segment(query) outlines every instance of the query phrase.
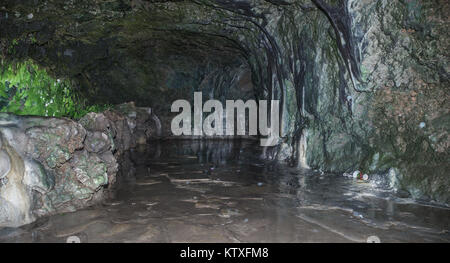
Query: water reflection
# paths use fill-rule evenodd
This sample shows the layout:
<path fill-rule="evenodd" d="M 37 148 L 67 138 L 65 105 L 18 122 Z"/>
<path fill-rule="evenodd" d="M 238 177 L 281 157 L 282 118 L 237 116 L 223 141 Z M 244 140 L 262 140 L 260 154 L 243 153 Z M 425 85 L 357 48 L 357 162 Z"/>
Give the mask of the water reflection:
<path fill-rule="evenodd" d="M 64 242 L 68 235 L 77 235 L 90 242 L 365 242 L 369 236 L 377 236 L 384 242 L 446 242 L 450 241 L 449 230 L 450 212 L 448 208 L 426 203 L 419 204 L 407 199 L 399 199 L 382 183 L 363 183 L 338 175 L 326 174 L 261 160 L 262 149 L 258 141 L 232 140 L 175 140 L 152 142 L 147 146 L 125 153 L 122 163 L 120 175 L 111 199 L 100 205 L 72 213 L 44 218 L 33 224 L 17 229 L 0 229 L 0 241 L 10 241 L 41 242 L 45 241 Z"/>

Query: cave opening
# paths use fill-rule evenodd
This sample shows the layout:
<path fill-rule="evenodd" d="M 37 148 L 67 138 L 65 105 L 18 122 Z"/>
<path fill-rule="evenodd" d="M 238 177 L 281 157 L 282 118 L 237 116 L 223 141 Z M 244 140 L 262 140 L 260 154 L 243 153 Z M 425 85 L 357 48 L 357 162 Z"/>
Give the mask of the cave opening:
<path fill-rule="evenodd" d="M 0 7 L 0 242 L 381 242 L 448 242 L 450 222 L 449 137 L 449 115 L 448 18 L 449 4 L 444 1 L 430 1 L 276 0 L 126 0 L 26 1 L 3 0 Z M 181 109 L 173 105 L 180 100 L 189 105 L 189 112 L 181 118 Z M 211 124 L 212 136 L 205 132 L 205 119 Z M 241 102 L 242 109 L 228 111 Z M 228 122 L 228 112 L 232 112 L 233 120 Z M 174 132 L 175 125 L 185 133 Z"/>

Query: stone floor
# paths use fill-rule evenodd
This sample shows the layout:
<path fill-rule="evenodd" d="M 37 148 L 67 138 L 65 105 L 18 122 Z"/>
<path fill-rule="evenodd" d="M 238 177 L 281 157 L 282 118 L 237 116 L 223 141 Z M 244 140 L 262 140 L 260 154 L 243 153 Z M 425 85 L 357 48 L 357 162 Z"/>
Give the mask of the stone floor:
<path fill-rule="evenodd" d="M 66 242 L 69 237 L 76 236 L 83 242 L 366 242 L 369 237 L 376 236 L 382 242 L 450 242 L 450 208 L 430 203 L 419 203 L 412 200 L 396 197 L 381 180 L 374 178 L 367 182 L 336 175 L 288 167 L 278 163 L 259 161 L 260 149 L 256 141 L 180 141 L 152 142 L 148 148 L 134 150 L 127 161 L 128 172 L 133 175 L 122 176 L 111 198 L 99 205 L 75 212 L 43 218 L 32 224 L 18 228 L 0 228 L 0 242 Z"/>

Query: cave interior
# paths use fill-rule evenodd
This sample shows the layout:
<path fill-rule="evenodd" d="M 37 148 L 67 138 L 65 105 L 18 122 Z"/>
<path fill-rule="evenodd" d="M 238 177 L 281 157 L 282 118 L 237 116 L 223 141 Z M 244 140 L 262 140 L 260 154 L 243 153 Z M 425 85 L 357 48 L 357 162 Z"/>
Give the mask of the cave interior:
<path fill-rule="evenodd" d="M 450 157 L 449 22 L 450 4 L 444 0 L 363 0 L 1 0 L 0 10 L 0 242 L 63 242 L 74 237 L 83 242 L 367 242 L 375 240 L 385 242 L 450 242 L 450 236 Z M 232 120 L 234 126 L 243 125 L 245 134 L 227 134 L 226 101 L 246 101 L 277 101 L 279 108 L 269 103 L 268 123 L 279 125 L 279 133 L 269 146 L 261 145 L 268 133 L 249 134 L 252 124 L 261 125 L 261 111 L 251 115 L 250 110 Z M 211 100 L 221 103 L 223 112 L 213 124 L 223 123 L 213 136 L 195 132 L 178 136 L 173 133 L 173 119 L 181 113 L 173 110 L 174 101 L 183 100 L 193 106 L 187 116 L 195 124 L 183 123 L 182 127 L 191 132 L 200 115 L 200 129 L 213 110 L 195 113 L 195 94 L 200 94 L 201 104 Z"/>

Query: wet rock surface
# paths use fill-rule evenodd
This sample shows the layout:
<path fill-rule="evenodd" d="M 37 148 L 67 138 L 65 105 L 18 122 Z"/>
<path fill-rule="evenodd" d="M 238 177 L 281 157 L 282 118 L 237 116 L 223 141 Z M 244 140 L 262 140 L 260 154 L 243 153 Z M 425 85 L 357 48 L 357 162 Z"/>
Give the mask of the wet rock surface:
<path fill-rule="evenodd" d="M 309 170 L 294 168 L 275 162 L 269 162 L 259 159 L 261 151 L 257 141 L 190 141 L 166 141 L 134 149 L 124 154 L 123 165 L 128 173 L 119 175 L 113 197 L 94 206 L 74 212 L 41 218 L 34 223 L 18 228 L 0 228 L 0 242 L 65 242 L 69 236 L 76 236 L 83 242 L 367 242 L 368 237 L 376 236 L 383 242 L 450 242 L 450 208 L 427 202 L 418 202 L 408 198 L 400 198 L 382 181 L 383 177 L 363 181 L 334 174 L 323 174 Z"/>
<path fill-rule="evenodd" d="M 0 112 L 0 226 L 17 226 L 30 223 L 37 218 L 45 215 L 76 210 L 98 202 L 106 196 L 109 188 L 114 184 L 118 170 L 118 160 L 124 152 L 129 150 L 139 143 L 145 143 L 150 136 L 150 131 L 142 139 L 137 135 L 141 131 L 149 131 L 151 126 L 141 119 L 150 118 L 149 109 L 139 108 L 130 103 L 122 106 L 128 109 L 112 110 L 102 113 L 91 113 L 84 117 L 78 122 L 66 119 L 24 116 L 17 116 Z"/>

